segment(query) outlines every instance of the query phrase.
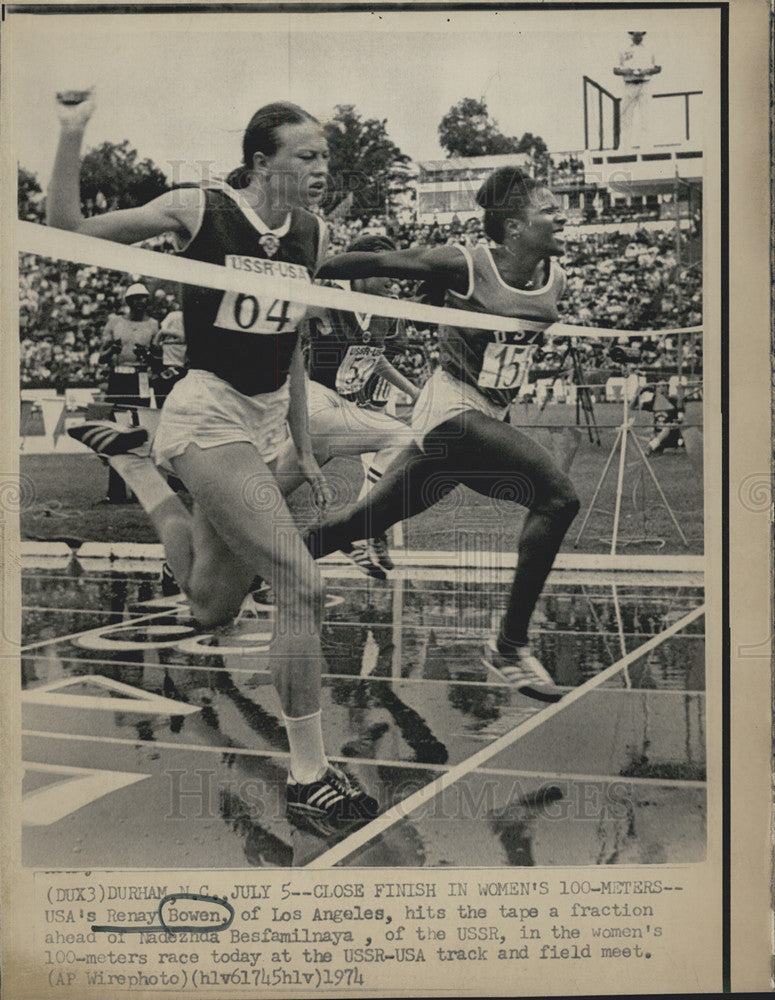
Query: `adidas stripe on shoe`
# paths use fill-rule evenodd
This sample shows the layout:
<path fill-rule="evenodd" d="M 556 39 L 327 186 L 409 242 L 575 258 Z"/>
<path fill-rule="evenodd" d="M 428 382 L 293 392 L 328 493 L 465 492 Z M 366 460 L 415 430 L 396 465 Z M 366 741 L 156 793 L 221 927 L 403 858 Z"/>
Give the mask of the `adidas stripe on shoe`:
<path fill-rule="evenodd" d="M 342 550 L 344 555 L 362 572 L 366 575 L 376 579 L 383 580 L 387 580 L 387 575 L 384 569 L 372 558 L 369 543 L 365 542 L 357 542 L 351 544 L 348 549 Z"/>
<path fill-rule="evenodd" d="M 368 822 L 377 816 L 379 809 L 377 801 L 362 790 L 355 780 L 343 772 L 329 765 L 322 777 L 315 781 L 307 784 L 298 783 L 289 775 L 286 786 L 286 809 L 289 818 L 321 820 L 334 824 L 359 824 Z"/>
<path fill-rule="evenodd" d="M 552 703 L 559 701 L 565 693 L 557 687 L 553 679 L 540 662 L 533 654 L 529 646 L 518 647 L 513 654 L 505 655 L 499 652 L 495 640 L 491 638 L 486 645 L 482 659 L 484 665 L 497 673 L 510 685 L 526 696 L 543 702 Z"/>
<path fill-rule="evenodd" d="M 370 539 L 369 546 L 372 559 L 384 570 L 388 572 L 393 570 L 395 566 L 390 556 L 386 536 L 382 534 Z"/>
<path fill-rule="evenodd" d="M 123 429 L 113 422 L 93 421 L 84 423 L 68 429 L 68 435 L 89 447 L 101 457 L 105 458 L 129 452 L 143 444 L 148 440 L 148 432 L 142 427 Z"/>

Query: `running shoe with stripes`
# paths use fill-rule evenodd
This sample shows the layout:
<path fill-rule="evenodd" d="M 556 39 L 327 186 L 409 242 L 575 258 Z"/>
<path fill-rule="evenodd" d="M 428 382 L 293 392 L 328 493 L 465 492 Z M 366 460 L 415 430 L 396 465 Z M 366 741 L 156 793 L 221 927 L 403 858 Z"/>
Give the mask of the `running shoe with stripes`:
<path fill-rule="evenodd" d="M 390 555 L 386 536 L 384 533 L 369 540 L 369 548 L 372 559 L 386 572 L 392 571 L 395 567 Z"/>
<path fill-rule="evenodd" d="M 296 782 L 289 774 L 286 786 L 286 798 L 287 814 L 290 819 L 321 821 L 341 825 L 363 824 L 372 820 L 378 815 L 379 808 L 376 800 L 365 792 L 352 777 L 329 765 L 322 777 L 311 783 L 303 784 Z"/>
<path fill-rule="evenodd" d="M 356 542 L 351 544 L 349 548 L 342 550 L 344 555 L 362 572 L 366 575 L 376 579 L 383 580 L 387 580 L 387 575 L 383 567 L 372 558 L 369 542 Z"/>
<path fill-rule="evenodd" d="M 106 421 L 89 421 L 67 429 L 69 436 L 89 447 L 101 457 L 105 458 L 129 452 L 143 444 L 147 441 L 148 433 L 143 427 L 123 428 L 114 423 Z"/>
<path fill-rule="evenodd" d="M 556 686 L 553 679 L 527 645 L 516 647 L 515 653 L 506 655 L 499 652 L 495 639 L 491 638 L 486 645 L 482 659 L 483 664 L 497 673 L 510 685 L 524 695 L 540 701 L 552 703 L 560 700 L 565 693 Z"/>

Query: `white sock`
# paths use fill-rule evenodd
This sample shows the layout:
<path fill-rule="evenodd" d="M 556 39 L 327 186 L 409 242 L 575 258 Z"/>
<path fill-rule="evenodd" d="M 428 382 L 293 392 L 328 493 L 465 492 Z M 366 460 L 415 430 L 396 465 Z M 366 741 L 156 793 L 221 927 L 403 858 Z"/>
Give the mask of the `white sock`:
<path fill-rule="evenodd" d="M 311 715 L 295 718 L 289 717 L 283 713 L 283 718 L 289 740 L 291 761 L 290 768 L 292 777 L 301 784 L 308 784 L 319 778 L 328 766 L 328 761 L 325 754 L 322 731 L 322 712 L 319 710 Z"/>
<path fill-rule="evenodd" d="M 383 449 L 375 453 L 364 453 L 360 456 L 364 472 L 364 478 L 358 500 L 363 499 L 366 495 L 381 478 L 386 469 L 401 452 L 402 448 L 394 446 Z"/>
<path fill-rule="evenodd" d="M 357 500 L 360 501 L 365 497 L 375 483 L 381 476 L 381 470 L 375 471 L 372 466 L 372 461 L 375 457 L 375 453 L 362 453 L 360 457 L 363 468 L 364 476 L 360 492 Z"/>

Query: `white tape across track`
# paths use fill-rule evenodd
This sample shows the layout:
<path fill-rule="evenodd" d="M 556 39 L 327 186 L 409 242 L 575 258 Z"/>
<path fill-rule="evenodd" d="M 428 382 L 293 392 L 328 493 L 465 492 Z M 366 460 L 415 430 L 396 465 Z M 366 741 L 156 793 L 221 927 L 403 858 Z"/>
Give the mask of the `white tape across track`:
<path fill-rule="evenodd" d="M 61 230 L 29 222 L 18 222 L 16 226 L 17 251 L 166 280 L 243 293 L 253 291 L 257 294 L 324 308 L 363 312 L 421 323 L 453 325 L 494 331 L 517 332 L 524 328 L 520 319 L 436 307 L 408 301 L 345 291 L 290 279 L 253 274 Z M 555 323 L 546 328 L 545 334 L 560 337 L 580 337 L 588 339 L 610 339 L 624 336 L 637 337 L 673 336 L 702 332 L 702 326 L 650 331 L 631 331 Z"/>

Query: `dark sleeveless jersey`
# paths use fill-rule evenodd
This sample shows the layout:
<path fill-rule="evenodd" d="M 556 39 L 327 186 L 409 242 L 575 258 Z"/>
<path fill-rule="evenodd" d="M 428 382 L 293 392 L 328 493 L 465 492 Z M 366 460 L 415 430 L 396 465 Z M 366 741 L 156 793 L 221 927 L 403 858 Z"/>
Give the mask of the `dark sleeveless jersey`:
<path fill-rule="evenodd" d="M 310 378 L 349 399 L 361 398 L 364 390 L 372 375 L 380 357 L 392 353 L 388 344 L 400 331 L 403 321 L 365 313 L 329 309 L 324 316 L 308 318 L 308 372 Z M 349 288 L 349 283 L 336 282 L 331 285 Z"/>
<path fill-rule="evenodd" d="M 292 355 L 297 342 L 297 326 L 306 313 L 306 306 L 282 299 L 282 290 L 289 279 L 309 284 L 323 246 L 324 223 L 311 213 L 301 208 L 294 209 L 279 230 L 269 229 L 238 192 L 227 185 L 213 182 L 204 189 L 205 202 L 200 226 L 180 255 L 187 258 L 233 268 L 247 274 L 261 274 L 278 278 L 278 295 L 247 290 L 245 294 L 189 285 L 182 285 L 182 303 L 185 333 L 190 368 L 209 370 L 246 395 L 274 392 L 286 382 Z"/>
<path fill-rule="evenodd" d="M 440 367 L 454 377 L 477 388 L 486 398 L 497 405 L 505 406 L 516 396 L 526 379 L 535 349 L 543 343 L 543 330 L 559 319 L 557 304 L 565 290 L 566 282 L 565 273 L 556 262 L 550 261 L 544 283 L 536 289 L 524 290 L 507 285 L 500 276 L 488 247 L 482 244 L 472 248 L 457 247 L 465 256 L 469 274 L 468 294 L 462 295 L 450 290 L 446 292 L 445 305 L 455 309 L 514 317 L 525 321 L 519 331 L 509 333 L 443 325 L 439 329 Z"/>

